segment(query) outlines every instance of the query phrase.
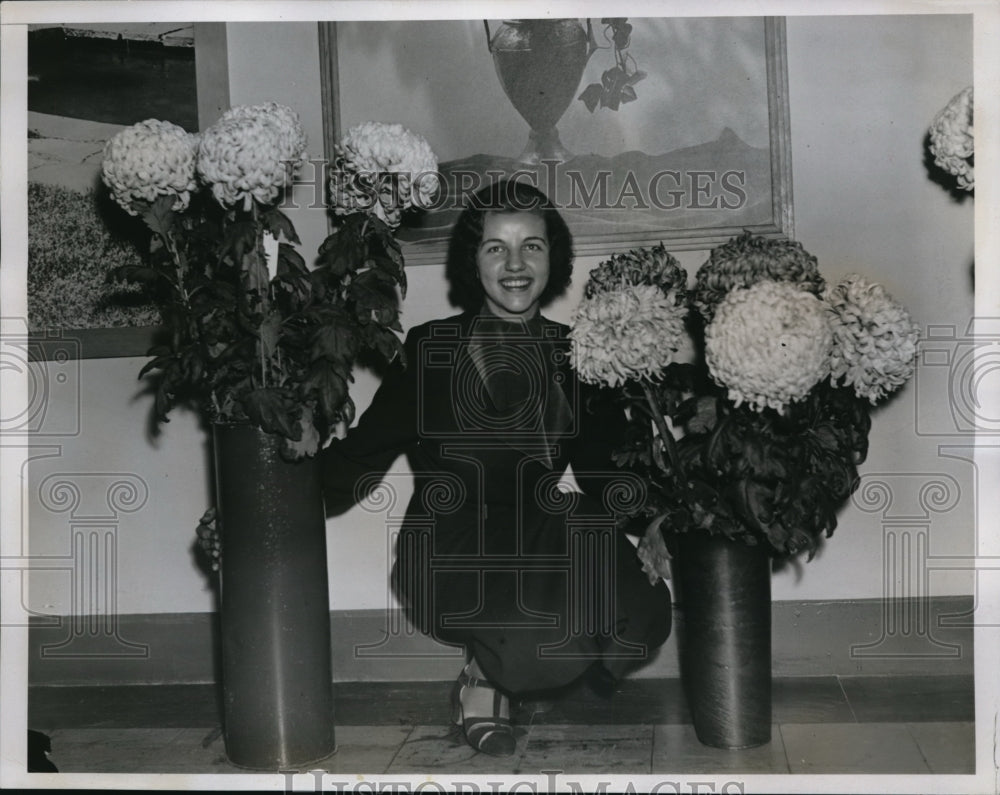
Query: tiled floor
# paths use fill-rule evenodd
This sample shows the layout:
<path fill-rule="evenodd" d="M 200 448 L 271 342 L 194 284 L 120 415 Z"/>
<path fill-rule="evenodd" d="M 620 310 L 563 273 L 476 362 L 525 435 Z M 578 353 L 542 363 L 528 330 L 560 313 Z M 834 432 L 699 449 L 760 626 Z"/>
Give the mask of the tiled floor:
<path fill-rule="evenodd" d="M 689 720 L 681 689 L 677 680 L 625 680 L 612 698 L 599 697 L 584 687 L 574 688 L 557 701 L 516 704 L 517 753 L 507 760 L 475 754 L 448 721 L 448 683 L 352 683 L 336 685 L 336 754 L 311 768 L 337 773 L 489 773 L 536 774 L 549 770 L 586 773 L 877 773 L 950 774 L 975 772 L 973 677 L 943 676 L 939 677 L 817 677 L 775 680 L 771 743 L 744 751 L 718 750 L 699 744 Z M 29 726 L 52 737 L 51 759 L 61 772 L 242 773 L 227 762 L 219 727 L 218 697 L 213 686 L 165 686 L 33 688 L 29 694 Z"/>

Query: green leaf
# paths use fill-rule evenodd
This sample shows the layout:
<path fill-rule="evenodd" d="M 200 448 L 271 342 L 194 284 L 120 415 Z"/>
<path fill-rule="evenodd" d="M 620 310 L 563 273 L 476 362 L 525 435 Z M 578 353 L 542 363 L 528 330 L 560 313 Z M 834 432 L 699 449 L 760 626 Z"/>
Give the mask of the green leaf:
<path fill-rule="evenodd" d="M 140 380 L 153 370 L 162 369 L 166 367 L 174 358 L 172 355 L 163 355 L 155 358 L 146 363 L 141 369 L 137 378 Z"/>
<path fill-rule="evenodd" d="M 405 367 L 405 355 L 403 346 L 398 337 L 390 331 L 381 331 L 376 339 L 376 347 L 381 356 L 388 362 L 392 362 L 399 355 L 403 361 Z"/>
<path fill-rule="evenodd" d="M 384 326 L 391 325 L 398 317 L 397 297 L 393 287 L 381 281 L 378 271 L 370 270 L 359 273 L 348 289 L 348 293 L 355 306 L 355 315 L 363 325 L 373 321 Z"/>
<path fill-rule="evenodd" d="M 279 244 L 278 264 L 277 275 L 294 275 L 308 276 L 308 269 L 304 259 L 292 245 L 285 243 Z"/>
<path fill-rule="evenodd" d="M 578 97 L 579 100 L 583 101 L 589 111 L 593 113 L 602 99 L 604 89 L 600 83 L 591 83 Z"/>
<path fill-rule="evenodd" d="M 285 390 L 273 387 L 256 389 L 243 396 L 240 402 L 249 419 L 268 433 L 275 433 L 294 440 L 300 439 L 302 430 L 297 420 L 301 409 Z"/>
<path fill-rule="evenodd" d="M 300 435 L 298 439 L 286 439 L 282 449 L 282 456 L 287 460 L 296 461 L 313 456 L 318 452 L 320 444 L 320 436 L 314 424 L 312 410 L 308 407 L 304 407 L 302 414 L 298 421 L 300 429 Z"/>
<path fill-rule="evenodd" d="M 604 89 L 614 91 L 618 89 L 622 83 L 627 78 L 626 74 L 618 65 L 602 72 L 602 83 Z"/>
<path fill-rule="evenodd" d="M 320 246 L 317 261 L 318 267 L 328 270 L 336 276 L 341 276 L 354 271 L 360 266 L 364 256 L 364 243 L 360 234 L 360 224 L 364 222 L 358 213 L 343 218 L 338 226 L 324 241 Z"/>
<path fill-rule="evenodd" d="M 282 318 L 280 314 L 276 312 L 271 312 L 260 325 L 259 336 L 264 356 L 269 359 L 273 356 L 278 346 L 281 335 L 282 325 Z"/>
<path fill-rule="evenodd" d="M 239 221 L 229 226 L 224 237 L 222 248 L 224 254 L 230 254 L 234 266 L 241 267 L 248 253 L 255 253 L 257 245 L 257 226 L 251 221 Z"/>
<path fill-rule="evenodd" d="M 276 207 L 271 207 L 261 214 L 260 218 L 265 229 L 271 233 L 274 238 L 280 240 L 282 236 L 287 241 L 291 243 L 300 244 L 301 242 L 296 233 L 294 226 L 289 218 Z"/>
<path fill-rule="evenodd" d="M 683 424 L 687 433 L 706 433 L 712 431 L 718 422 L 717 401 L 714 397 L 701 395 L 689 399 L 678 409 L 678 413 L 684 412 L 688 417 Z"/>
<path fill-rule="evenodd" d="M 150 230 L 165 239 L 173 228 L 175 215 L 171 208 L 175 200 L 174 196 L 160 195 L 141 213 L 141 218 Z"/>
<path fill-rule="evenodd" d="M 312 345 L 310 358 L 314 360 L 322 358 L 327 360 L 349 363 L 353 362 L 357 354 L 359 346 L 355 330 L 351 327 L 342 322 L 334 321 L 318 328 L 314 334 L 311 341 Z"/>
<path fill-rule="evenodd" d="M 317 362 L 313 365 L 309 379 L 304 384 L 307 393 L 314 390 L 318 399 L 318 406 L 321 416 L 328 422 L 336 421 L 337 416 L 348 395 L 347 383 L 336 373 L 332 367 L 321 362 Z"/>

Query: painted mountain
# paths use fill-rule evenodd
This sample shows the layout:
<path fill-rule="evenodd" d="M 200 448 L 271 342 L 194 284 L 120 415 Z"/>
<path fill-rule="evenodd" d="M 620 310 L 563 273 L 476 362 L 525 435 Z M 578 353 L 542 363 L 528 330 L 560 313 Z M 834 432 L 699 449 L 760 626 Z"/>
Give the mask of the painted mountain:
<path fill-rule="evenodd" d="M 469 193 L 504 176 L 525 180 L 539 187 L 563 211 L 580 252 L 592 248 L 598 239 L 604 244 L 620 241 L 666 241 L 669 249 L 702 247 L 708 230 L 750 228 L 775 222 L 772 195 L 771 156 L 769 149 L 750 147 L 727 127 L 716 140 L 655 155 L 633 150 L 609 157 L 594 154 L 580 155 L 562 163 L 546 162 L 529 166 L 509 158 L 481 154 L 440 164 L 439 170 L 445 184 L 436 208 L 409 219 L 399 236 L 407 245 L 407 256 L 418 258 L 430 249 L 439 252 Z"/>

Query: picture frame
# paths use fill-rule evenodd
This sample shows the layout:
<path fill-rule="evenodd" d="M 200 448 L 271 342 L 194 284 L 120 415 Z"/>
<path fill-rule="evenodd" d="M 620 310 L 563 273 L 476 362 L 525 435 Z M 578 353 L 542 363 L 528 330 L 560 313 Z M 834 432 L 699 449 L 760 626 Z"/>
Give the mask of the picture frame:
<path fill-rule="evenodd" d="M 76 86 L 95 83 L 103 73 L 127 68 L 129 75 L 152 73 L 159 87 L 155 93 L 147 93 L 148 103 L 130 111 L 180 123 L 191 132 L 211 124 L 228 104 L 226 23 L 205 22 L 189 23 L 151 22 L 122 25 L 116 23 L 75 25 L 72 38 L 60 25 L 40 26 L 34 59 L 29 43 L 29 86 L 61 83 L 60 71 L 68 61 L 75 72 L 72 94 L 55 85 L 29 102 L 29 147 L 29 313 L 26 340 L 29 361 L 45 361 L 142 356 L 163 340 L 163 327 L 125 320 L 115 325 L 77 327 L 76 323 L 40 323 L 32 317 L 31 238 L 50 234 L 47 226 L 41 229 L 33 225 L 60 215 L 59 211 L 32 210 L 33 200 L 56 201 L 73 214 L 72 239 L 84 241 L 107 236 L 107 220 L 122 221 L 124 214 L 114 207 L 99 182 L 100 152 L 105 140 L 123 125 L 112 122 L 114 100 L 102 95 L 91 100 L 87 91 Z M 87 39 L 106 40 L 109 44 L 91 49 L 72 48 L 74 39 L 84 46 Z M 140 79 L 126 81 L 126 90 L 141 90 Z M 58 289 L 73 291 L 68 275 Z M 119 240 L 114 249 L 124 252 L 128 243 Z M 174 46 L 155 46 L 172 37 Z M 58 249 L 59 241 L 52 241 L 50 248 Z M 189 47 L 180 42 L 189 37 Z M 92 100 L 94 107 L 82 107 Z"/>
<path fill-rule="evenodd" d="M 615 38 L 606 20 L 581 22 L 576 37 L 592 44 L 580 79 L 570 74 L 567 111 L 556 115 L 556 149 L 541 148 L 525 157 L 533 138 L 545 137 L 532 127 L 527 148 L 518 155 L 517 127 L 529 131 L 523 110 L 510 96 L 521 88 L 537 93 L 568 94 L 558 79 L 532 77 L 530 63 L 517 74 L 501 74 L 505 46 L 529 49 L 563 34 L 538 29 L 564 20 L 495 20 L 360 22 L 319 22 L 325 153 L 331 168 L 335 168 L 335 145 L 350 126 L 370 119 L 397 122 L 425 136 L 439 157 L 439 174 L 445 188 L 433 209 L 407 217 L 398 234 L 407 264 L 443 263 L 449 232 L 471 190 L 501 175 L 525 178 L 546 192 L 567 219 L 578 255 L 602 255 L 662 242 L 669 251 L 709 249 L 746 230 L 766 238 L 794 236 L 785 29 L 784 17 L 741 17 L 733 18 L 643 18 L 631 20 L 630 40 L 623 59 L 627 70 L 646 72 L 634 84 L 635 99 L 623 99 L 617 110 L 599 106 L 588 114 L 582 93 L 607 80 Z M 503 30 L 519 24 L 535 27 L 534 36 Z M 705 134 L 719 119 L 724 105 L 724 128 L 715 136 Z M 561 142 L 581 155 L 559 160 Z M 370 75 L 393 73 L 402 87 Z M 670 121 L 670 135 L 658 135 L 658 125 Z M 554 58 L 535 57 L 551 70 Z M 441 98 L 455 91 L 454 108 Z M 455 134 L 455 127 L 468 128 L 464 137 Z"/>

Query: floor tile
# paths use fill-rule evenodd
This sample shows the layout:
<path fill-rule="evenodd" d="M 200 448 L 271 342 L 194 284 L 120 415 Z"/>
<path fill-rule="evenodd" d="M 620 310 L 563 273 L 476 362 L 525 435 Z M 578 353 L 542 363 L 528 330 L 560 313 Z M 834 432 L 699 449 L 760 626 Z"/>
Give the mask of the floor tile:
<path fill-rule="evenodd" d="M 148 728 L 132 729 L 78 728 L 53 730 L 50 734 L 52 749 L 49 757 L 61 773 L 140 772 L 159 773 L 186 770 L 178 761 L 180 753 L 174 741 L 180 738 L 182 730 Z"/>
<path fill-rule="evenodd" d="M 975 721 L 974 677 L 954 674 L 952 676 L 843 676 L 840 680 L 858 722 L 890 721 L 895 722 L 938 722 Z"/>
<path fill-rule="evenodd" d="M 558 724 L 589 724 L 598 723 L 602 725 L 621 724 L 629 725 L 642 724 L 684 723 L 691 721 L 679 679 L 626 679 L 619 682 L 612 695 L 599 695 L 583 684 L 553 695 L 545 704 L 545 711 L 535 711 L 530 717 L 531 725 Z M 515 712 L 515 718 L 523 720 L 523 716 Z"/>
<path fill-rule="evenodd" d="M 219 730 L 191 729 L 180 729 L 168 748 L 164 749 L 161 760 L 147 760 L 147 764 L 155 764 L 158 769 L 149 772 L 169 772 L 195 774 L 215 773 L 222 774 L 238 774 L 246 771 L 230 763 L 226 755 L 224 740 Z M 124 732 L 134 730 L 118 730 Z"/>
<path fill-rule="evenodd" d="M 605 772 L 649 773 L 653 743 L 653 725 L 536 725 L 531 727 L 519 772 L 532 773 L 556 769 L 572 773 Z"/>
<path fill-rule="evenodd" d="M 976 761 L 975 736 L 975 724 L 971 722 L 929 722 L 906 724 L 917 743 L 931 772 L 937 774 L 971 774 L 975 772 Z"/>
<path fill-rule="evenodd" d="M 773 726 L 771 742 L 760 747 L 736 751 L 712 748 L 704 745 L 698 740 L 693 725 L 661 725 L 655 727 L 652 772 L 711 773 L 719 771 L 749 773 L 789 773 L 789 768 L 781 735 L 778 725 Z"/>
<path fill-rule="evenodd" d="M 381 774 L 387 770 L 399 749 L 414 729 L 410 726 L 346 726 L 338 725 L 335 732 L 337 748 L 336 753 L 317 764 L 310 766 L 310 769 L 323 770 L 333 773 L 366 773 Z"/>
<path fill-rule="evenodd" d="M 904 724 L 880 723 L 861 723 L 857 724 L 781 724 L 780 730 L 791 772 L 803 774 L 838 773 L 875 774 L 902 773 L 925 774 L 930 771 L 913 737 Z"/>
<path fill-rule="evenodd" d="M 349 773 L 380 774 L 386 771 L 399 748 L 413 729 L 408 726 L 336 726 L 336 752 L 320 762 L 309 765 L 309 770 L 321 770 L 331 773 Z M 178 754 L 178 761 L 188 766 L 183 771 L 194 773 L 239 773 L 245 771 L 229 763 L 225 753 L 224 739 L 220 736 L 216 737 L 208 744 L 192 730 L 182 730 L 182 735 L 174 744 Z"/>
<path fill-rule="evenodd" d="M 783 678 L 775 679 L 772 684 L 772 720 L 776 723 L 849 723 L 856 719 L 836 677 L 817 676 L 813 677 Z"/>
<path fill-rule="evenodd" d="M 392 774 L 435 772 L 449 772 L 482 774 L 495 773 L 520 773 L 520 762 L 524 751 L 528 728 L 515 726 L 517 749 L 512 757 L 493 757 L 476 752 L 466 742 L 460 728 L 452 725 L 425 726 L 415 727 L 397 752 L 386 772 Z"/>

